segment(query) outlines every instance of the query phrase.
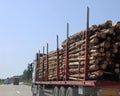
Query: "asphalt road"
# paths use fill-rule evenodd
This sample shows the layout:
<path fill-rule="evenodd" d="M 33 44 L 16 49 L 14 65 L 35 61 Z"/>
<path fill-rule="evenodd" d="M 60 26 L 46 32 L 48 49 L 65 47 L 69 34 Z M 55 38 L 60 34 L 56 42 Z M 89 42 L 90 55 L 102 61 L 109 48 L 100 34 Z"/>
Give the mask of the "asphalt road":
<path fill-rule="evenodd" d="M 7 85 L 0 85 L 0 96 L 32 96 L 31 89 L 31 87 L 30 86 L 22 85 L 15 85 L 9 84 Z"/>

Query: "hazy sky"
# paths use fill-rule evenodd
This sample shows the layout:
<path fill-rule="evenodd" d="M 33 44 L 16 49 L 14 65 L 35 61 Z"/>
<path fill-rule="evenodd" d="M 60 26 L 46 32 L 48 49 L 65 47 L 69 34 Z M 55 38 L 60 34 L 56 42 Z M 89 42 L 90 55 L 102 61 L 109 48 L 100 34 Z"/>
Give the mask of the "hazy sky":
<path fill-rule="evenodd" d="M 71 35 L 82 30 L 86 28 L 86 7 L 89 6 L 90 10 L 90 25 L 103 23 L 104 22 L 111 19 L 114 23 L 120 20 L 120 0 L 0 0 L 0 78 L 4 78 L 13 76 L 14 75 L 19 75 L 23 73 L 24 69 L 26 69 L 28 64 L 32 62 L 35 57 L 35 53 L 40 49 L 42 52 L 42 47 L 45 46 L 48 41 L 49 45 L 49 50 L 55 50 L 56 48 L 56 34 L 58 34 L 60 39 L 60 46 L 62 41 L 66 38 L 66 23 L 69 22 L 70 26 L 70 35 Z"/>

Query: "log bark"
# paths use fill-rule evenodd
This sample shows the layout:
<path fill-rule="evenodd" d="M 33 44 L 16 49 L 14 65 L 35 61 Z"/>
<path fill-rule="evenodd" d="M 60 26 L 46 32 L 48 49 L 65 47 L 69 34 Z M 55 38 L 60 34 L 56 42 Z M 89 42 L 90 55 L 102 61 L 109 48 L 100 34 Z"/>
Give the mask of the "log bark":
<path fill-rule="evenodd" d="M 95 64 L 89 66 L 89 71 L 94 71 L 99 69 L 99 65 Z"/>

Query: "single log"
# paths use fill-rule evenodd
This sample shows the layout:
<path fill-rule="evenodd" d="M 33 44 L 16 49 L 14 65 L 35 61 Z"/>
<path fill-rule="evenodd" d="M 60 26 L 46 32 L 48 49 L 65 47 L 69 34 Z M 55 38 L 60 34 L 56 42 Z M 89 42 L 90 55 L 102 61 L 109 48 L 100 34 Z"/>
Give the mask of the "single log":
<path fill-rule="evenodd" d="M 96 59 L 92 59 L 94 60 L 90 60 L 89 63 L 90 64 L 98 64 L 100 62 Z"/>
<path fill-rule="evenodd" d="M 93 32 L 100 29 L 99 28 L 97 25 L 93 25 L 88 29 Z"/>
<path fill-rule="evenodd" d="M 81 62 L 81 60 L 78 62 L 69 62 L 69 65 L 76 65 L 74 66 L 78 65 L 76 66 L 80 65 L 84 65 L 85 63 L 85 61 L 83 59 Z M 99 64 L 99 59 L 91 59 L 93 60 L 89 60 L 89 64 L 91 65 L 92 64 Z"/>
<path fill-rule="evenodd" d="M 104 57 L 105 55 L 105 53 L 101 53 L 101 56 Z"/>
<path fill-rule="evenodd" d="M 94 71 L 99 69 L 99 66 L 95 64 L 91 65 L 90 64 L 89 69 L 90 71 Z"/>
<path fill-rule="evenodd" d="M 69 51 L 69 54 L 75 54 L 80 52 L 80 49 L 76 49 L 72 51 Z"/>
<path fill-rule="evenodd" d="M 69 62 L 69 65 L 79 65 L 79 62 Z"/>
<path fill-rule="evenodd" d="M 79 71 L 79 69 L 77 68 L 73 68 L 75 69 L 69 69 L 69 73 L 78 73 Z"/>
<path fill-rule="evenodd" d="M 114 35 L 114 28 L 110 27 L 112 28 L 106 29 L 102 29 L 101 32 L 103 34 L 110 35 Z"/>
<path fill-rule="evenodd" d="M 104 41 L 106 42 L 100 43 L 100 45 L 101 47 L 108 48 L 110 47 L 110 42 L 108 41 Z"/>
<path fill-rule="evenodd" d="M 105 63 L 101 65 L 101 69 L 105 70 L 107 68 L 107 64 Z"/>
<path fill-rule="evenodd" d="M 106 40 L 110 42 L 112 39 L 109 35 L 108 37 L 107 35 Z"/>
<path fill-rule="evenodd" d="M 106 34 L 105 34 L 101 32 L 100 35 L 99 39 L 100 38 L 105 39 L 106 38 Z"/>
<path fill-rule="evenodd" d="M 75 54 L 69 54 L 69 58 L 75 58 L 79 56 L 80 54 L 81 53 L 77 53 Z"/>
<path fill-rule="evenodd" d="M 120 42 L 115 42 L 117 43 L 112 44 L 113 49 L 114 48 L 118 48 L 120 43 Z"/>
<path fill-rule="evenodd" d="M 99 54 L 99 55 L 103 53 L 104 51 L 105 53 L 105 49 L 104 48 L 101 48 L 97 49 L 93 49 L 89 50 L 89 53 L 92 54 Z"/>
<path fill-rule="evenodd" d="M 78 78 L 78 74 L 73 74 L 75 75 L 69 75 L 69 77 L 73 77 L 76 78 L 74 77 Z M 80 78 L 84 78 L 84 74 L 80 74 L 79 76 Z"/>
<path fill-rule="evenodd" d="M 94 57 L 98 56 L 102 56 L 102 53 L 93 53 L 89 55 Z"/>
<path fill-rule="evenodd" d="M 90 58 L 89 56 L 89 60 L 92 60 L 97 59 L 99 61 L 103 60 L 105 58 L 101 57 L 95 57 L 91 56 Z M 85 56 L 81 56 L 79 59 L 79 61 L 84 61 L 85 60 Z M 73 63 L 74 63 L 74 62 L 73 61 Z M 71 64 L 72 64 L 72 63 L 71 62 Z M 78 63 L 77 62 L 77 64 L 78 64 Z"/>
<path fill-rule="evenodd" d="M 71 80 L 83 80 L 83 79 L 71 77 L 69 76 L 68 78 Z"/>
<path fill-rule="evenodd" d="M 69 65 L 69 69 L 78 69 L 78 65 Z"/>
<path fill-rule="evenodd" d="M 84 73 L 84 67 L 79 69 L 77 68 L 75 68 L 69 69 L 69 72 L 73 72 L 74 74 L 74 72 L 78 74 L 79 72 Z"/>
<path fill-rule="evenodd" d="M 111 72 L 103 71 L 103 73 L 109 75 L 113 75 L 113 73 Z"/>
<path fill-rule="evenodd" d="M 98 28 L 99 27 L 101 29 L 106 29 L 112 27 L 112 22 L 113 21 L 109 20 L 107 21 L 103 24 L 99 24 Z"/>
<path fill-rule="evenodd" d="M 79 65 L 84 65 L 85 63 L 85 61 L 81 60 L 83 61 L 79 61 Z"/>
<path fill-rule="evenodd" d="M 93 56 L 89 57 L 89 61 L 90 60 L 98 59 L 96 60 L 100 61 L 104 58 L 102 57 L 91 57 Z"/>
<path fill-rule="evenodd" d="M 90 53 L 99 53 L 99 50 L 89 50 Z"/>
<path fill-rule="evenodd" d="M 104 48 L 100 48 L 99 51 L 100 52 L 102 53 L 106 51 L 105 50 Z"/>
<path fill-rule="evenodd" d="M 103 75 L 103 71 L 99 70 L 98 71 L 92 72 L 91 71 L 91 75 L 97 75 L 95 76 L 99 77 Z"/>
<path fill-rule="evenodd" d="M 81 59 L 79 58 L 71 58 L 70 57 L 69 62 L 77 62 Z"/>
<path fill-rule="evenodd" d="M 49 60 L 57 59 L 57 56 L 49 56 L 48 59 Z M 62 55 L 59 55 L 59 59 L 63 58 L 62 57 Z"/>
<path fill-rule="evenodd" d="M 90 43 L 95 44 L 96 44 L 100 41 L 99 40 L 98 38 L 93 38 L 91 41 L 90 39 Z"/>
<path fill-rule="evenodd" d="M 118 21 L 115 26 L 115 31 L 118 32 L 119 32 L 120 28 L 120 21 Z"/>
<path fill-rule="evenodd" d="M 89 37 L 89 39 L 92 39 L 98 37 L 96 38 L 101 38 L 102 34 L 100 32 L 96 32 L 95 34 Z"/>
<path fill-rule="evenodd" d="M 119 52 L 118 51 L 118 48 L 113 48 L 112 52 L 115 53 Z"/>
<path fill-rule="evenodd" d="M 120 73 L 120 69 L 119 68 L 115 68 L 114 72 L 115 70 L 115 73 Z"/>
<path fill-rule="evenodd" d="M 106 51 L 105 55 L 108 59 L 111 55 L 110 51 Z"/>
<path fill-rule="evenodd" d="M 115 64 L 116 69 L 118 67 L 119 69 L 120 65 L 120 64 Z"/>
<path fill-rule="evenodd" d="M 94 74 L 90 74 L 87 76 L 91 79 L 96 79 L 98 77 Z"/>

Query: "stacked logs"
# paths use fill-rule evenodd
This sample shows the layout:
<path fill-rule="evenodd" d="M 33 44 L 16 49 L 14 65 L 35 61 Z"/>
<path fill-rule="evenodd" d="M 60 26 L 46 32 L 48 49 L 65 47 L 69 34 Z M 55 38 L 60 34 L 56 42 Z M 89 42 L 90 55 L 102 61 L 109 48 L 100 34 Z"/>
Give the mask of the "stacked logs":
<path fill-rule="evenodd" d="M 44 62 L 43 64 L 44 59 L 43 58 L 45 57 L 45 53 L 44 55 L 39 53 L 37 54 L 36 55 L 36 64 L 37 62 L 36 75 L 37 75 L 36 78 L 37 81 L 41 81 L 44 80 L 44 75 L 42 74 L 44 70 L 43 71 L 44 65 L 43 67 Z"/>
<path fill-rule="evenodd" d="M 93 25 L 93 26 L 89 28 L 89 32 L 88 37 L 89 37 L 88 52 L 89 50 L 88 58 L 89 58 L 87 74 L 87 79 L 104 79 L 115 80 L 116 77 L 116 80 L 120 79 L 120 41 L 120 22 L 116 22 L 118 23 L 114 25 L 112 25 L 112 21 L 108 20 L 110 21 L 106 21 L 106 23 L 98 25 Z M 69 68 L 69 76 L 68 76 L 70 80 L 83 80 L 85 76 L 85 34 L 86 30 L 81 32 L 80 32 L 69 37 L 67 41 L 66 39 L 62 44 L 62 45 L 64 52 L 64 60 L 63 64 L 65 67 L 66 51 L 66 44 L 68 40 L 68 50 L 69 58 L 68 56 Z"/>
<path fill-rule="evenodd" d="M 38 74 L 39 80 L 38 78 L 39 81 L 44 80 L 46 81 L 47 79 L 50 80 L 57 80 L 57 65 L 59 65 L 58 69 L 59 67 L 59 77 L 58 75 L 59 80 L 62 80 L 63 78 L 63 68 L 62 64 L 63 60 L 62 62 L 63 55 L 61 54 L 63 54 L 63 50 L 61 49 L 62 50 L 58 50 L 58 54 L 57 51 L 52 51 L 50 52 L 46 55 L 39 56 L 38 62 L 37 66 L 38 64 L 37 68 L 38 70 Z M 47 66 L 47 62 L 48 64 L 48 69 Z M 47 77 L 48 75 L 48 79 Z"/>
<path fill-rule="evenodd" d="M 110 21 L 107 21 L 103 24 L 98 25 L 94 25 L 91 27 L 89 29 L 88 40 L 89 38 L 88 46 L 87 51 L 88 49 L 88 61 L 87 79 L 92 79 L 113 80 L 120 80 L 120 22 L 115 23 L 113 26 L 112 21 L 108 20 Z M 85 40 L 86 38 L 85 34 L 86 30 L 75 34 L 69 37 L 67 40 L 63 41 L 62 46 L 63 48 L 59 50 L 49 52 L 47 55 L 43 54 L 39 54 L 41 55 L 37 57 L 37 72 L 38 78 L 35 78 L 39 81 L 48 80 L 57 80 L 57 79 L 61 80 L 65 79 L 66 62 L 66 58 L 67 50 L 66 52 L 67 46 L 65 45 L 68 45 L 68 79 L 71 80 L 83 80 L 85 76 L 85 61 L 86 63 L 85 54 L 86 56 L 85 49 L 86 44 Z M 59 72 L 59 78 L 57 75 L 57 65 L 60 65 L 58 66 Z M 48 62 L 48 66 L 47 68 L 47 64 Z M 48 77 L 48 78 L 45 77 L 49 76 Z"/>
<path fill-rule="evenodd" d="M 48 68 L 48 80 L 58 80 L 56 79 L 62 80 L 63 78 L 63 64 L 62 66 L 63 62 L 62 64 L 63 60 L 63 50 L 61 49 L 62 50 L 58 50 L 58 52 L 56 51 L 52 51 L 48 53 L 48 65 L 49 63 Z M 57 75 L 57 67 L 58 65 L 59 74 L 57 78 Z"/>

